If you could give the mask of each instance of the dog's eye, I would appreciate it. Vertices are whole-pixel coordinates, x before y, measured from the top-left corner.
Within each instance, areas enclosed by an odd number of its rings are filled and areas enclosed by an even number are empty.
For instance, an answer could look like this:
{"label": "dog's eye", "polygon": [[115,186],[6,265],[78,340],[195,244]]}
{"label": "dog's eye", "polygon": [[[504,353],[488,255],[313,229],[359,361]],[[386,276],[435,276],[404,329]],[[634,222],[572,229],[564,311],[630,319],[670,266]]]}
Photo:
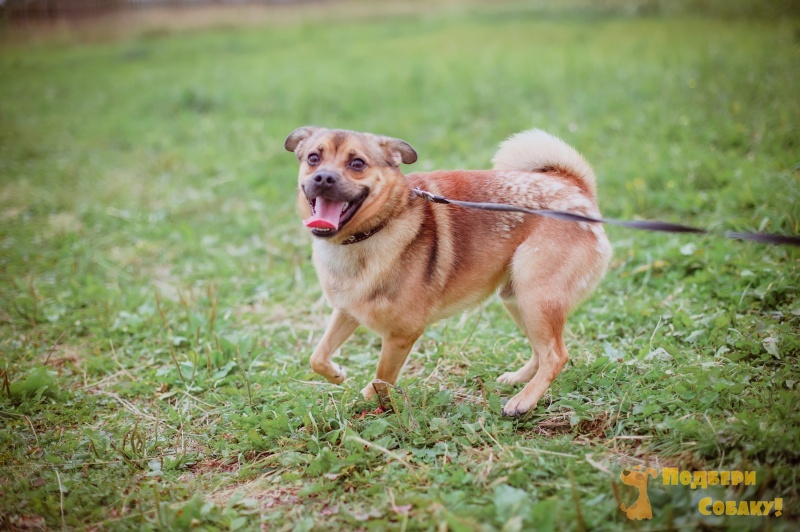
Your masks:
{"label": "dog's eye", "polygon": [[365,161],[359,158],[354,158],[350,163],[350,167],[354,170],[358,171],[363,170],[366,166],[366,165]]}
{"label": "dog's eye", "polygon": [[311,153],[307,158],[307,162],[309,166],[315,166],[320,163],[320,158],[318,154],[314,153]]}

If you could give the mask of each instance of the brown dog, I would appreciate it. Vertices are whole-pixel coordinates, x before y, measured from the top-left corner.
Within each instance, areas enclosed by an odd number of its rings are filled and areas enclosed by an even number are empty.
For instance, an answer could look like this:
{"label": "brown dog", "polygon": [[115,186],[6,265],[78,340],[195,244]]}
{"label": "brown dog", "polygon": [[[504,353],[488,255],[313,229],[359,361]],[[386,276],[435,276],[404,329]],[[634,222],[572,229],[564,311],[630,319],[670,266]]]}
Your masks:
{"label": "brown dog", "polygon": [[[505,203],[536,209],[562,210],[598,217],[593,170],[575,150],[560,140],[537,129],[520,133],[503,143],[494,158],[494,170],[476,171],[455,170],[403,175],[398,165],[417,161],[415,149],[402,140],[365,133],[302,126],[291,133],[285,141],[285,149],[296,153],[299,163],[298,210],[312,233],[314,263],[325,294],[334,309],[331,320],[310,361],[313,370],[335,384],[344,381],[345,371],[330,359],[360,324],[369,327],[383,338],[375,380],[395,383],[412,347],[427,325],[481,302],[497,288],[507,310],[533,345],[531,359],[521,369],[501,375],[497,382],[526,385],[503,407],[504,415],[521,415],[535,406],[569,358],[561,335],[568,312],[592,291],[604,273],[612,249],[600,224],[574,223],[515,213],[497,213],[431,203],[411,193],[414,187],[464,201]],[[361,391],[365,398],[374,398],[375,390],[371,383]]]}

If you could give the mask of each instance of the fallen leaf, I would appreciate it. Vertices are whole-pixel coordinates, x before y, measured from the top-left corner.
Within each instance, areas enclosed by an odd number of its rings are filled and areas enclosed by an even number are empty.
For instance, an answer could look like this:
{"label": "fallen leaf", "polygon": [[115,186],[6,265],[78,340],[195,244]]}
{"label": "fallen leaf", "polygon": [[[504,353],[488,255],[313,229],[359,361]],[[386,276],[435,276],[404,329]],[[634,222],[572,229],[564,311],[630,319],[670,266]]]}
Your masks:
{"label": "fallen leaf", "polygon": [[339,509],[338,505],[334,505],[332,506],[325,506],[319,513],[320,516],[326,516],[335,515],[339,513]]}
{"label": "fallen leaf", "polygon": [[391,506],[391,510],[395,513],[402,515],[404,515],[408,513],[412,508],[411,504],[407,505],[405,505],[399,506],[393,505]]}
{"label": "fallen leaf", "polygon": [[358,512],[353,514],[355,519],[361,521],[366,521],[372,518],[378,518],[382,516],[382,512],[380,512],[377,508],[373,508],[367,512]]}
{"label": "fallen leaf", "polygon": [[775,338],[770,336],[766,338],[762,341],[762,345],[763,345],[767,352],[776,358],[780,358],[780,354],[777,346],[777,342]]}

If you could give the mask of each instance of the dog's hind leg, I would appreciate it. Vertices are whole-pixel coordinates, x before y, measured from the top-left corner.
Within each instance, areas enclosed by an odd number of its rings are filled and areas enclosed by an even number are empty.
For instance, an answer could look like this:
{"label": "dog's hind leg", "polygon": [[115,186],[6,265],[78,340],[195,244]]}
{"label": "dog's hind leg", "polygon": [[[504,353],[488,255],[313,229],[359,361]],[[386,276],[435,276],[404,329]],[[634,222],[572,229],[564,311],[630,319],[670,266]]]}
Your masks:
{"label": "dog's hind leg", "polygon": [[525,378],[530,379],[520,392],[509,400],[502,410],[504,415],[515,416],[523,414],[535,406],[567,362],[569,357],[562,335],[567,315],[570,309],[580,298],[588,282],[581,282],[586,276],[595,277],[595,253],[592,248],[593,238],[577,228],[568,226],[562,222],[543,221],[534,235],[518,247],[513,257],[511,269],[511,280],[515,297],[516,315],[531,344],[533,353],[530,362],[517,372],[505,376],[504,382],[524,382]]}
{"label": "dog's hind leg", "polygon": [[[383,337],[380,357],[376,373],[375,380],[395,384],[402,368],[414,343],[423,332],[399,335],[387,335]],[[360,391],[365,399],[371,399],[377,394],[372,382]]]}
{"label": "dog's hind leg", "polygon": [[332,362],[331,359],[344,342],[348,339],[359,325],[355,319],[345,312],[339,309],[334,310],[323,337],[310,358],[310,363],[313,371],[325,377],[330,383],[342,383],[347,373],[337,364]]}
{"label": "dog's hind leg", "polygon": [[526,320],[530,332],[528,336],[532,344],[534,354],[529,362],[513,375],[518,378],[527,376],[534,364],[538,363],[538,368],[532,378],[518,394],[511,398],[503,408],[503,415],[514,416],[523,414],[535,406],[567,362],[569,355],[563,342],[562,333],[566,312],[554,301],[544,301],[539,308],[539,315]]}
{"label": "dog's hind leg", "polygon": [[[511,384],[525,383],[531,380],[537,372],[539,365],[539,356],[536,350],[532,350],[531,356],[528,362],[523,365],[519,370],[512,372],[506,372],[496,379],[498,383]],[[500,290],[499,294],[508,313],[523,332],[527,335],[526,327],[516,300],[512,285],[509,280]]]}

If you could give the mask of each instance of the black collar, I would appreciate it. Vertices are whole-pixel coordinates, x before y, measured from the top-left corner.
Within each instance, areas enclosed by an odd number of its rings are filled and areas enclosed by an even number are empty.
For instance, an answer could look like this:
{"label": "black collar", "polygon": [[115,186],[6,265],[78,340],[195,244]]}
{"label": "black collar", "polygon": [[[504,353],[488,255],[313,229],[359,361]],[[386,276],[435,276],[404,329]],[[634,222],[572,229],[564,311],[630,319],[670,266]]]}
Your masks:
{"label": "black collar", "polygon": [[387,225],[387,222],[384,222],[376,227],[366,231],[352,235],[340,243],[343,245],[348,245],[357,243],[365,240],[377,233]]}
{"label": "black collar", "polygon": [[[347,238],[340,244],[345,245],[354,244],[365,240],[374,235],[382,229],[388,224],[389,220],[386,220],[374,228],[361,233],[358,233]],[[425,198],[429,198],[417,188],[410,191],[410,199],[412,202],[417,195]]]}

